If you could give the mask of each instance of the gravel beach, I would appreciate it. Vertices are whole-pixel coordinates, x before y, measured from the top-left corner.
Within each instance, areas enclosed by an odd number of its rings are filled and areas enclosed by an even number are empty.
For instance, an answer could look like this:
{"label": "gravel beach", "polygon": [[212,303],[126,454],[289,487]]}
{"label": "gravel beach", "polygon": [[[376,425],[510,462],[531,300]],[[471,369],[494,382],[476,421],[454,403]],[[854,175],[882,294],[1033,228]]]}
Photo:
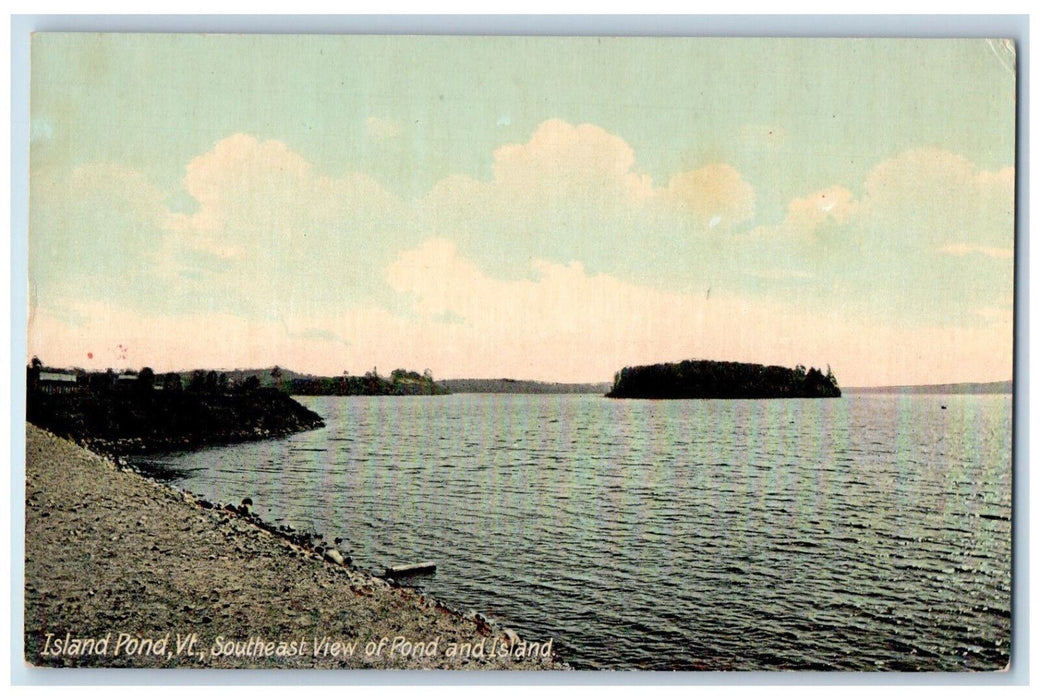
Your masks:
{"label": "gravel beach", "polygon": [[329,668],[563,669],[549,640],[519,640],[510,630],[492,629],[486,621],[463,616],[409,588],[395,587],[366,573],[324,559],[322,555],[259,526],[256,522],[219,508],[207,508],[202,500],[128,471],[68,441],[27,424],[26,445],[25,662],[38,666],[201,668]]}

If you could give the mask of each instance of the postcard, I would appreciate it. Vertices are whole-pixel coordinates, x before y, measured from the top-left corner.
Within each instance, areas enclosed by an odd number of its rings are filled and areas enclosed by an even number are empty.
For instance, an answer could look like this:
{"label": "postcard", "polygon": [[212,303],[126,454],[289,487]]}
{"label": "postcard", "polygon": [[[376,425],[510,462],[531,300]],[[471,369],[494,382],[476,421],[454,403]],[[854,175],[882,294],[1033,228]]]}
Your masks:
{"label": "postcard", "polygon": [[25,521],[24,660],[33,667],[722,671],[1006,671],[1012,657],[1012,392],[1015,314],[1016,46],[1010,39],[879,39],[36,33],[31,41]]}

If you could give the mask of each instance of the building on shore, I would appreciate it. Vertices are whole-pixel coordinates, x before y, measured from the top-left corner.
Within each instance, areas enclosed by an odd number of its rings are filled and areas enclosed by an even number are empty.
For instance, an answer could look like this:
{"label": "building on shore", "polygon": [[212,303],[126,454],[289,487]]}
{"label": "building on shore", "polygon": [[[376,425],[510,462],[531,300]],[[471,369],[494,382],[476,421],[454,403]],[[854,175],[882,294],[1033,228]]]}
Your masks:
{"label": "building on shore", "polygon": [[80,384],[77,375],[69,372],[51,371],[44,371],[42,370],[38,372],[35,384],[30,383],[30,387],[42,393],[51,394],[63,394],[78,393],[83,388]]}

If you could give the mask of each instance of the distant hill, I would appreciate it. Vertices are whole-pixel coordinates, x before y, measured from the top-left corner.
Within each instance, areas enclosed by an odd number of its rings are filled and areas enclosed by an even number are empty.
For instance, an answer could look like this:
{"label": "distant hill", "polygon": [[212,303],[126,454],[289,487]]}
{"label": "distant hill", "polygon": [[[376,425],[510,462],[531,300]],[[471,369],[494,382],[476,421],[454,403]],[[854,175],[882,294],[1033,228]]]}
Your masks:
{"label": "distant hill", "polygon": [[687,360],[677,363],[667,363],[623,368],[617,375],[608,397],[622,399],[771,399],[794,398],[835,398],[841,396],[841,391],[829,367],[826,375],[816,368],[807,369],[800,365],[793,369],[756,364],[705,360]]}
{"label": "distant hill", "polygon": [[[360,376],[343,375],[335,376],[325,376],[302,373],[279,367],[270,368],[225,370],[217,372],[217,383],[232,387],[243,386],[251,383],[260,388],[276,388],[293,395],[330,395],[347,396],[370,395],[432,395],[448,393],[431,375],[395,368],[388,377],[381,376],[374,370]],[[199,370],[181,372],[182,380],[187,386]]]}
{"label": "distant hill", "polygon": [[[284,385],[298,379],[317,379],[317,376],[293,371],[289,369],[277,367],[266,367],[268,368],[250,369],[216,370],[218,374],[224,374],[232,385],[241,384],[250,377],[255,377],[260,381],[260,386],[265,388],[274,387],[279,383]],[[189,382],[194,370],[180,371],[180,373],[186,385]]]}
{"label": "distant hill", "polygon": [[454,393],[498,393],[521,394],[605,394],[612,386],[608,383],[556,383],[502,378],[500,379],[456,379],[440,380],[436,383]]}
{"label": "distant hill", "polygon": [[373,371],[363,376],[315,377],[296,377],[287,384],[283,384],[292,395],[373,396],[421,396],[451,393],[442,386],[434,381],[430,374],[422,375],[416,372],[397,368],[388,378],[380,376]]}
{"label": "distant hill", "polygon": [[1011,380],[985,383],[961,383],[926,385],[907,385],[864,387],[845,387],[844,392],[858,394],[1009,394],[1013,393],[1013,384]]}

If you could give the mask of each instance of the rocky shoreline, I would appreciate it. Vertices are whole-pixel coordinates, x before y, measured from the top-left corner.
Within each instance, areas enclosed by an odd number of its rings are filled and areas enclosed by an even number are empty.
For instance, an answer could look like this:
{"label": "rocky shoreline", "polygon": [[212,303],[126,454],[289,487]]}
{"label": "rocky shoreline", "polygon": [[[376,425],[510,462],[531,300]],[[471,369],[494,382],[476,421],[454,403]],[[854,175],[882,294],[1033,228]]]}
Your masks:
{"label": "rocky shoreline", "polygon": [[272,439],[324,427],[323,418],[275,388],[235,392],[141,391],[86,391],[70,394],[49,394],[31,391],[27,398],[27,420],[56,435],[68,438],[95,452],[111,457],[196,449],[203,446]]}
{"label": "rocky shoreline", "polygon": [[496,627],[480,615],[466,616],[418,592],[354,568],[347,556],[305,534],[270,525],[254,514],[251,503],[218,505],[133,473],[69,441],[26,424],[25,555],[25,661],[34,666],[56,667],[469,669],[556,670],[568,668],[557,657],[553,640],[524,641],[510,630]]}

